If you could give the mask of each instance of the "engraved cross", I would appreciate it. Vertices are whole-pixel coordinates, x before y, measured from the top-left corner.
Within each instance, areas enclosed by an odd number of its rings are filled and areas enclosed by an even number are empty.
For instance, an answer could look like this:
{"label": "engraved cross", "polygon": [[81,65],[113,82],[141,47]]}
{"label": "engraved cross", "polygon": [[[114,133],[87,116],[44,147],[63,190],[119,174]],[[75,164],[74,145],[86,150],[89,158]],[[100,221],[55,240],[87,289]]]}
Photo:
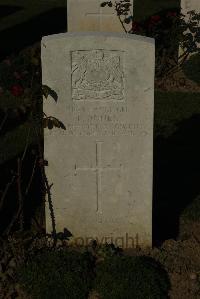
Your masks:
{"label": "engraved cross", "polygon": [[188,11],[189,10],[191,5],[191,1],[187,0],[185,2],[185,7]]}
{"label": "engraved cross", "polygon": [[91,13],[87,13],[85,14],[86,18],[88,16],[94,17],[94,16],[98,17],[99,27],[101,30],[103,22],[103,17],[113,17],[111,16],[115,15],[114,9],[112,13],[107,13],[105,12],[105,8],[103,7],[101,7],[102,0],[99,0],[98,6],[98,10],[95,12]]}
{"label": "engraved cross", "polygon": [[102,214],[101,196],[102,196],[102,180],[101,182],[102,176],[102,172],[107,170],[110,171],[108,170],[114,171],[112,170],[121,171],[122,165],[121,163],[120,166],[121,167],[114,168],[116,167],[111,167],[109,164],[107,167],[103,167],[102,164],[102,141],[96,141],[96,145],[95,152],[96,150],[95,157],[96,161],[95,162],[95,167],[77,167],[76,163],[75,166],[75,175],[77,175],[77,171],[91,171],[95,172],[96,176],[96,212],[100,214]]}

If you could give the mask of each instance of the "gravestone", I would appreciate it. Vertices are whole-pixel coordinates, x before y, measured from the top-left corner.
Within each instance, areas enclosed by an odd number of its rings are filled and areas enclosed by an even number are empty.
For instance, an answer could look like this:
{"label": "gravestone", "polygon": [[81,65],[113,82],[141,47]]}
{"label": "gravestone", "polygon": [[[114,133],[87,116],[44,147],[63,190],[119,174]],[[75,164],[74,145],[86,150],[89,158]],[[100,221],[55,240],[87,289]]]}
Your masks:
{"label": "gravestone", "polygon": [[[118,18],[114,7],[104,6],[106,7],[101,7],[101,3],[105,1],[102,0],[67,0],[67,12],[68,32],[94,31],[101,32],[125,32]],[[130,0],[131,6],[130,11],[131,9],[131,16],[133,13],[133,0]],[[126,29],[130,29],[130,25],[124,24]]]}
{"label": "gravestone", "polygon": [[[87,245],[91,239],[95,239],[100,243],[113,243],[120,247],[150,246],[152,241],[152,179],[153,157],[153,118],[154,96],[154,39],[139,36],[120,33],[78,33],[66,33],[43,37],[41,45],[42,51],[42,82],[57,92],[58,98],[57,104],[51,97],[44,101],[44,111],[47,115],[56,117],[65,124],[66,130],[56,128],[44,130],[44,156],[49,164],[46,168],[46,172],[49,184],[53,184],[51,191],[57,227],[57,231],[62,231],[65,226],[73,235],[72,242],[82,245]],[[51,221],[47,203],[46,216],[47,231],[51,232]]]}
{"label": "gravestone", "polygon": [[[181,13],[185,15],[185,20],[187,21],[189,19],[189,15],[186,13],[193,10],[197,13],[200,13],[200,1],[198,0],[181,0]],[[182,53],[183,55],[183,51],[180,47],[179,49],[179,57]],[[191,55],[193,54],[189,55],[189,58]],[[200,46],[200,44],[197,45]],[[187,31],[186,32],[187,34]]]}
{"label": "gravestone", "polygon": [[194,10],[199,13],[200,11],[200,1],[198,0],[181,0],[181,12],[186,15],[187,18],[187,12],[193,10]]}

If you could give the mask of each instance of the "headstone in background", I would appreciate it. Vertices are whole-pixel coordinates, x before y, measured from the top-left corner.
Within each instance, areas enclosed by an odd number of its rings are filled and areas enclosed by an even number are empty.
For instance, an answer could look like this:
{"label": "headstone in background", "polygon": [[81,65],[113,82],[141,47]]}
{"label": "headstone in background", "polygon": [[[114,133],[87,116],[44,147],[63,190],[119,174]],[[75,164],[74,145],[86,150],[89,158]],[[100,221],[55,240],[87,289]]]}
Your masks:
{"label": "headstone in background", "polygon": [[[197,13],[200,13],[200,0],[181,0],[181,13],[185,15],[185,20],[187,21],[189,18],[189,14],[186,13],[193,10]],[[182,53],[183,55],[183,51],[180,47],[179,49],[179,57]],[[191,56],[190,54],[189,56]]]}
{"label": "headstone in background", "polygon": [[[137,245],[144,247],[150,245],[152,241],[152,181],[153,159],[153,122],[154,100],[154,40],[136,35],[114,33],[67,33],[43,37],[41,45],[42,51],[42,78],[44,84],[52,88],[59,95],[57,104],[51,97],[44,101],[44,112],[49,116],[54,116],[64,123],[66,131],[59,128],[45,129],[44,136],[44,155],[49,163],[46,172],[49,184],[53,183],[51,191],[57,227],[57,231],[62,231],[65,226],[74,236],[73,242],[86,245],[92,239],[97,239],[99,243],[111,242],[118,246],[127,247],[133,247]],[[51,231],[51,222],[47,205],[46,213],[47,231]]]}
{"label": "headstone in background", "polygon": [[200,11],[200,1],[198,0],[181,0],[181,12],[186,15],[187,18],[187,12],[193,10],[194,10],[199,13]]}
{"label": "headstone in background", "polygon": [[[106,7],[101,7],[101,3],[105,1],[102,0],[67,0],[67,12],[68,32],[94,31],[105,32],[125,32],[118,18],[114,7],[104,6]],[[133,13],[133,0],[130,0],[131,6],[131,10]],[[125,24],[126,29],[130,29],[130,25]]]}

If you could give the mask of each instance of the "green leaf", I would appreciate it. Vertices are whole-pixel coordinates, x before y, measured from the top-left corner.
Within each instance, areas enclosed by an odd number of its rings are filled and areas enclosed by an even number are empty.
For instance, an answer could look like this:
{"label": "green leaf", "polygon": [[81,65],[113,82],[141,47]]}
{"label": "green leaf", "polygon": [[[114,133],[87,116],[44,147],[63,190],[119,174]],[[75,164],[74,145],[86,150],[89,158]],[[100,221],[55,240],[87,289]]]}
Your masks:
{"label": "green leaf", "polygon": [[50,130],[53,129],[53,121],[52,120],[48,118],[47,121],[48,130],[49,128]]}
{"label": "green leaf", "polygon": [[129,24],[130,24],[131,20],[131,18],[129,17],[124,19],[124,23]]}
{"label": "green leaf", "polygon": [[48,118],[43,118],[43,128],[46,128],[48,124]]}
{"label": "green leaf", "polygon": [[65,131],[66,129],[66,128],[64,124],[60,121],[60,128],[64,129]]}
{"label": "green leaf", "polygon": [[54,126],[60,128],[64,129],[65,131],[66,129],[66,128],[62,122],[56,118],[55,117],[51,117],[51,119],[53,123]]}
{"label": "green leaf", "polygon": [[56,92],[48,86],[47,85],[43,85],[42,88],[42,93],[46,99],[47,99],[49,95],[55,100],[56,103],[58,99],[58,96]]}
{"label": "green leaf", "polygon": [[102,2],[101,5],[101,7],[105,7],[107,4],[107,2]]}
{"label": "green leaf", "polygon": [[31,59],[31,63],[36,66],[38,66],[40,63],[39,59],[35,57],[32,57]]}
{"label": "green leaf", "polygon": [[51,120],[54,126],[59,128],[60,126],[60,121],[57,119],[53,117],[52,116]]}

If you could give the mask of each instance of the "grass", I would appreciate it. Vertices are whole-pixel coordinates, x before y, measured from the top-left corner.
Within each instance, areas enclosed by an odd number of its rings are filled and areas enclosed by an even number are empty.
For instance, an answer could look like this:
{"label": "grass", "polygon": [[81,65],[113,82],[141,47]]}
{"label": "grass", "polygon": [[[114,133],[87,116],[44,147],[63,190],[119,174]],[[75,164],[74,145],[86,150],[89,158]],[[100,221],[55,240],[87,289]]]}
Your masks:
{"label": "grass", "polygon": [[154,137],[156,138],[158,135],[169,136],[175,132],[180,122],[189,119],[195,115],[200,114],[200,104],[199,106],[200,97],[199,93],[179,92],[161,92],[155,91],[155,99],[154,122]]}

